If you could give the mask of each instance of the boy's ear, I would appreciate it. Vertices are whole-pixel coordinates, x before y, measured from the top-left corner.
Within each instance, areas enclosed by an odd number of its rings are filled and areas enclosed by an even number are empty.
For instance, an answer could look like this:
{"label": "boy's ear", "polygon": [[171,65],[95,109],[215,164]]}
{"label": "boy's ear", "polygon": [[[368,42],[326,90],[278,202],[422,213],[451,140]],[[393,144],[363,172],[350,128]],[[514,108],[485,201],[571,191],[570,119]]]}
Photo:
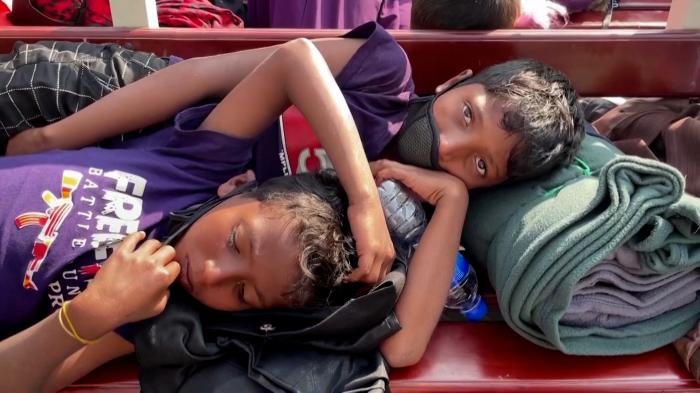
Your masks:
{"label": "boy's ear", "polygon": [[252,170],[248,170],[244,173],[231,178],[226,182],[220,185],[217,190],[217,194],[219,197],[223,197],[229,194],[234,190],[242,185],[256,180],[254,172]]}
{"label": "boy's ear", "polygon": [[457,84],[469,78],[473,75],[473,71],[470,69],[465,69],[465,70],[441,84],[436,87],[435,92],[438,95]]}

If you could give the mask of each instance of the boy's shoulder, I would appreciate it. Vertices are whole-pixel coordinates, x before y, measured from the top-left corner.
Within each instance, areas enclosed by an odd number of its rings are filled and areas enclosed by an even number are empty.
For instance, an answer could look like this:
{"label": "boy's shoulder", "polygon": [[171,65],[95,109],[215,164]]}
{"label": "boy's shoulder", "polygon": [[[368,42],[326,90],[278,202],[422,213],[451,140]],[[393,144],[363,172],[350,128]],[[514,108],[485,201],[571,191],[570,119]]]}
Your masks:
{"label": "boy's shoulder", "polygon": [[398,92],[404,91],[413,94],[414,86],[412,79],[412,72],[409,60],[404,50],[392,35],[375,22],[368,22],[352,30],[342,37],[347,38],[354,38],[365,39],[364,43],[351,58],[336,78],[341,89],[346,90],[350,88],[359,89],[365,91],[379,91],[389,89],[389,91]]}

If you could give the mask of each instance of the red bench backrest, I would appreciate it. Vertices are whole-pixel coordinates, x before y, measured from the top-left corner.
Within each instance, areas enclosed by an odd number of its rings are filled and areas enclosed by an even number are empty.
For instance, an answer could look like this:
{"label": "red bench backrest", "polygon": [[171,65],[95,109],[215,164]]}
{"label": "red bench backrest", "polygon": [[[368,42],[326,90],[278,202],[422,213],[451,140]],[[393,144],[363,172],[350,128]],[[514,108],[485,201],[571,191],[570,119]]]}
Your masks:
{"label": "red bench backrest", "polygon": [[[672,32],[652,30],[581,30],[535,31],[502,30],[491,32],[408,32],[400,31],[393,33],[405,49],[413,65],[418,92],[429,93],[438,84],[465,68],[471,68],[477,71],[488,65],[519,57],[531,57],[548,63],[563,70],[573,80],[581,95],[592,96],[618,95],[629,96],[700,96],[700,32]],[[134,30],[103,28],[83,28],[12,27],[0,29],[0,52],[8,52],[16,40],[33,41],[44,39],[86,40],[116,42],[138,50],[152,51],[162,55],[177,54],[184,57],[199,56],[277,44],[302,35],[310,38],[337,36],[339,31],[327,30],[306,31],[249,29],[245,30],[192,30],[184,29]]]}

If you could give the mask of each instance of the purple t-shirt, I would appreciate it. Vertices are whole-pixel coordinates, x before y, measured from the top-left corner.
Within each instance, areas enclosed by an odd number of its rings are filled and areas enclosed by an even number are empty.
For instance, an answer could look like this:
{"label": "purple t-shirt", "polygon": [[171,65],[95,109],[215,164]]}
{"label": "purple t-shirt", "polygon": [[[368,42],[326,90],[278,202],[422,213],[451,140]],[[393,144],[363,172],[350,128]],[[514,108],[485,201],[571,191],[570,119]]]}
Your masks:
{"label": "purple t-shirt", "polygon": [[249,0],[246,27],[281,28],[353,28],[369,21],[375,21],[385,28],[390,29],[409,29],[412,0]]}
{"label": "purple t-shirt", "polygon": [[162,141],[157,147],[137,149],[108,149],[91,147],[75,151],[53,151],[41,154],[0,158],[0,176],[3,180],[0,198],[0,337],[16,332],[40,320],[63,303],[81,293],[111,252],[109,245],[138,230],[150,230],[162,222],[168,213],[203,201],[214,195],[218,186],[247,166],[252,158],[252,142],[232,138],[216,132],[195,130],[214,106],[209,105],[185,110],[176,116],[174,126],[157,132],[151,137]]}
{"label": "purple t-shirt", "polygon": [[[377,159],[395,134],[399,131],[407,114],[408,103],[414,92],[414,85],[411,76],[411,68],[406,54],[392,36],[376,23],[372,22],[358,27],[344,36],[348,38],[365,38],[365,42],[356,52],[337,76],[336,80],[350,109],[360,135],[365,152],[370,160]],[[326,153],[319,143],[312,130],[295,108],[291,108],[261,135],[255,148],[254,171],[260,180],[330,167],[330,162]]]}
{"label": "purple t-shirt", "polygon": [[[83,291],[112,250],[106,246],[137,230],[150,230],[162,223],[169,213],[203,201],[215,194],[218,185],[252,167],[259,180],[331,166],[327,156],[303,118],[290,111],[269,127],[255,141],[242,141],[209,131],[194,131],[215,105],[186,109],[175,117],[175,125],[139,138],[107,144],[110,148],[87,148],[76,151],[56,151],[32,155],[0,158],[0,175],[4,183],[0,190],[0,338],[28,327]],[[377,157],[402,125],[413,89],[408,60],[402,49],[390,35],[375,23],[368,23],[348,33],[347,37],[367,39],[336,78],[351,111],[370,160]]]}

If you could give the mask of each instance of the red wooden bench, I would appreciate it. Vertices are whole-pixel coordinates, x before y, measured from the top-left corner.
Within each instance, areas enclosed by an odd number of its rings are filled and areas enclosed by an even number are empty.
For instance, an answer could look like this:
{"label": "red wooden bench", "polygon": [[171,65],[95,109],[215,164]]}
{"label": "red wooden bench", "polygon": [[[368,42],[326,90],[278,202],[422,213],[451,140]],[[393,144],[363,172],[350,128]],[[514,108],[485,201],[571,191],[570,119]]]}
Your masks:
{"label": "red wooden bench", "polygon": [[[428,93],[440,82],[468,67],[478,70],[491,64],[518,57],[537,58],[564,70],[574,81],[583,96],[619,95],[628,96],[700,96],[700,32],[669,32],[649,30],[569,30],[565,31],[510,31],[449,33],[433,32],[395,32],[396,36],[405,48],[413,64],[418,92]],[[442,323],[436,331],[424,359],[417,366],[392,371],[392,389],[397,392],[500,392],[528,390],[551,392],[668,391],[700,391],[670,346],[643,355],[619,357],[572,357],[538,347],[519,337],[502,322]],[[288,30],[246,30],[240,31],[163,29],[150,31],[101,28],[57,28],[18,27],[0,29],[0,52],[8,51],[15,40],[63,39],[117,42],[135,49],[153,51],[161,55],[176,54],[186,57],[257,47],[286,41],[297,36],[300,32]],[[64,390],[68,392],[138,392],[136,365],[132,357],[111,363]],[[337,36],[338,31],[307,31],[305,37]]]}
{"label": "red wooden bench", "polygon": [[[513,392],[525,390],[556,393],[571,392],[655,392],[700,391],[700,388],[686,372],[673,349],[666,347],[643,355],[619,357],[573,357],[541,348],[517,336],[503,323],[484,322],[472,324],[460,323],[443,323],[437,328],[427,352],[418,366],[395,370],[391,374],[392,391],[400,393],[481,392]],[[63,391],[74,393],[80,392],[133,393],[138,392],[137,371],[132,357],[110,363]]]}
{"label": "red wooden bench", "polygon": [[618,0],[619,5],[618,9],[623,10],[631,9],[640,10],[669,10],[671,5],[672,0]]}

